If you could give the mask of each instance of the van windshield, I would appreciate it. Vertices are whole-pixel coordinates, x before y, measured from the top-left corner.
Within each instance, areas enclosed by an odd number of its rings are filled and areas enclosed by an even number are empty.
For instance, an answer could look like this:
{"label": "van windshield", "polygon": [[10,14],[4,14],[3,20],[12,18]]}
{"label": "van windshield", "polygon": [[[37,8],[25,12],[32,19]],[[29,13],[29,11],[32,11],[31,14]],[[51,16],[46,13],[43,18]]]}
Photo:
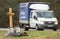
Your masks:
{"label": "van windshield", "polygon": [[37,17],[48,18],[55,18],[55,14],[52,12],[35,12],[37,13]]}

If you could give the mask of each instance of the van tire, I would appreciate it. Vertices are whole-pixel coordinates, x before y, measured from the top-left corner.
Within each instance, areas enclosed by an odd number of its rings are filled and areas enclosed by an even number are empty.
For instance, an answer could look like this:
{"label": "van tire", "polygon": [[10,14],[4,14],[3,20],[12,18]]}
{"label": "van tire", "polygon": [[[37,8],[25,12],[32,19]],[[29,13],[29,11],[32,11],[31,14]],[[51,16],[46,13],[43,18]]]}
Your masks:
{"label": "van tire", "polygon": [[39,28],[37,24],[36,24],[35,28],[37,29],[35,30],[39,30]]}
{"label": "van tire", "polygon": [[39,28],[37,24],[36,26],[36,30],[40,30],[43,31],[44,29]]}
{"label": "van tire", "polygon": [[30,29],[27,27],[25,27],[25,31],[28,31]]}
{"label": "van tire", "polygon": [[57,31],[57,27],[53,27],[53,30],[56,31]]}
{"label": "van tire", "polygon": [[57,31],[57,29],[52,29],[55,31]]}
{"label": "van tire", "polygon": [[37,25],[36,27],[35,27],[37,31],[38,29]]}
{"label": "van tire", "polygon": [[38,29],[42,31],[45,29]]}

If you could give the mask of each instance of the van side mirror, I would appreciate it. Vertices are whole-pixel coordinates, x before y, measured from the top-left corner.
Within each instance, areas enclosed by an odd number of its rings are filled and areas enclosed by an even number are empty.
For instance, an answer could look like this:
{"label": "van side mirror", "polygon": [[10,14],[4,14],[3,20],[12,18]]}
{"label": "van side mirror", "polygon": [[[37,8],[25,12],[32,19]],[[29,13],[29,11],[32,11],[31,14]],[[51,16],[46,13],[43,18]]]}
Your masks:
{"label": "van side mirror", "polygon": [[37,20],[37,17],[35,15],[34,18],[35,19]]}
{"label": "van side mirror", "polygon": [[58,17],[57,18],[58,20]]}

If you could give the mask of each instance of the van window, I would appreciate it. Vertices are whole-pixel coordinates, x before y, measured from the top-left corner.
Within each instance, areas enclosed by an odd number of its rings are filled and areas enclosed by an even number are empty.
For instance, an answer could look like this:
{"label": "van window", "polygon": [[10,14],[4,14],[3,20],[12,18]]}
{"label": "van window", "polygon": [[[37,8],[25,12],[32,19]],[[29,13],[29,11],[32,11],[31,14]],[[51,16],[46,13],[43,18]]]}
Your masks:
{"label": "van window", "polygon": [[53,12],[37,12],[37,16],[39,17],[48,18],[55,18],[55,16]]}
{"label": "van window", "polygon": [[33,12],[30,13],[30,18],[32,18],[32,16]]}

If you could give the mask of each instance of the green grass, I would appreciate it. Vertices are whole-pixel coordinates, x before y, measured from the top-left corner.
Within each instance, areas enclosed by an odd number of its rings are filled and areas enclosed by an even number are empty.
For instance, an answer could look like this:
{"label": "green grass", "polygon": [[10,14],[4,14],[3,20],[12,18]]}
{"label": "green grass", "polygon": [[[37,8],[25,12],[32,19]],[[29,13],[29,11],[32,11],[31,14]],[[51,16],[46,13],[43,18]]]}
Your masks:
{"label": "green grass", "polygon": [[60,32],[52,31],[28,31],[27,34],[28,32],[28,36],[15,37],[7,37],[4,35],[8,32],[6,31],[0,31],[0,39],[60,39]]}

